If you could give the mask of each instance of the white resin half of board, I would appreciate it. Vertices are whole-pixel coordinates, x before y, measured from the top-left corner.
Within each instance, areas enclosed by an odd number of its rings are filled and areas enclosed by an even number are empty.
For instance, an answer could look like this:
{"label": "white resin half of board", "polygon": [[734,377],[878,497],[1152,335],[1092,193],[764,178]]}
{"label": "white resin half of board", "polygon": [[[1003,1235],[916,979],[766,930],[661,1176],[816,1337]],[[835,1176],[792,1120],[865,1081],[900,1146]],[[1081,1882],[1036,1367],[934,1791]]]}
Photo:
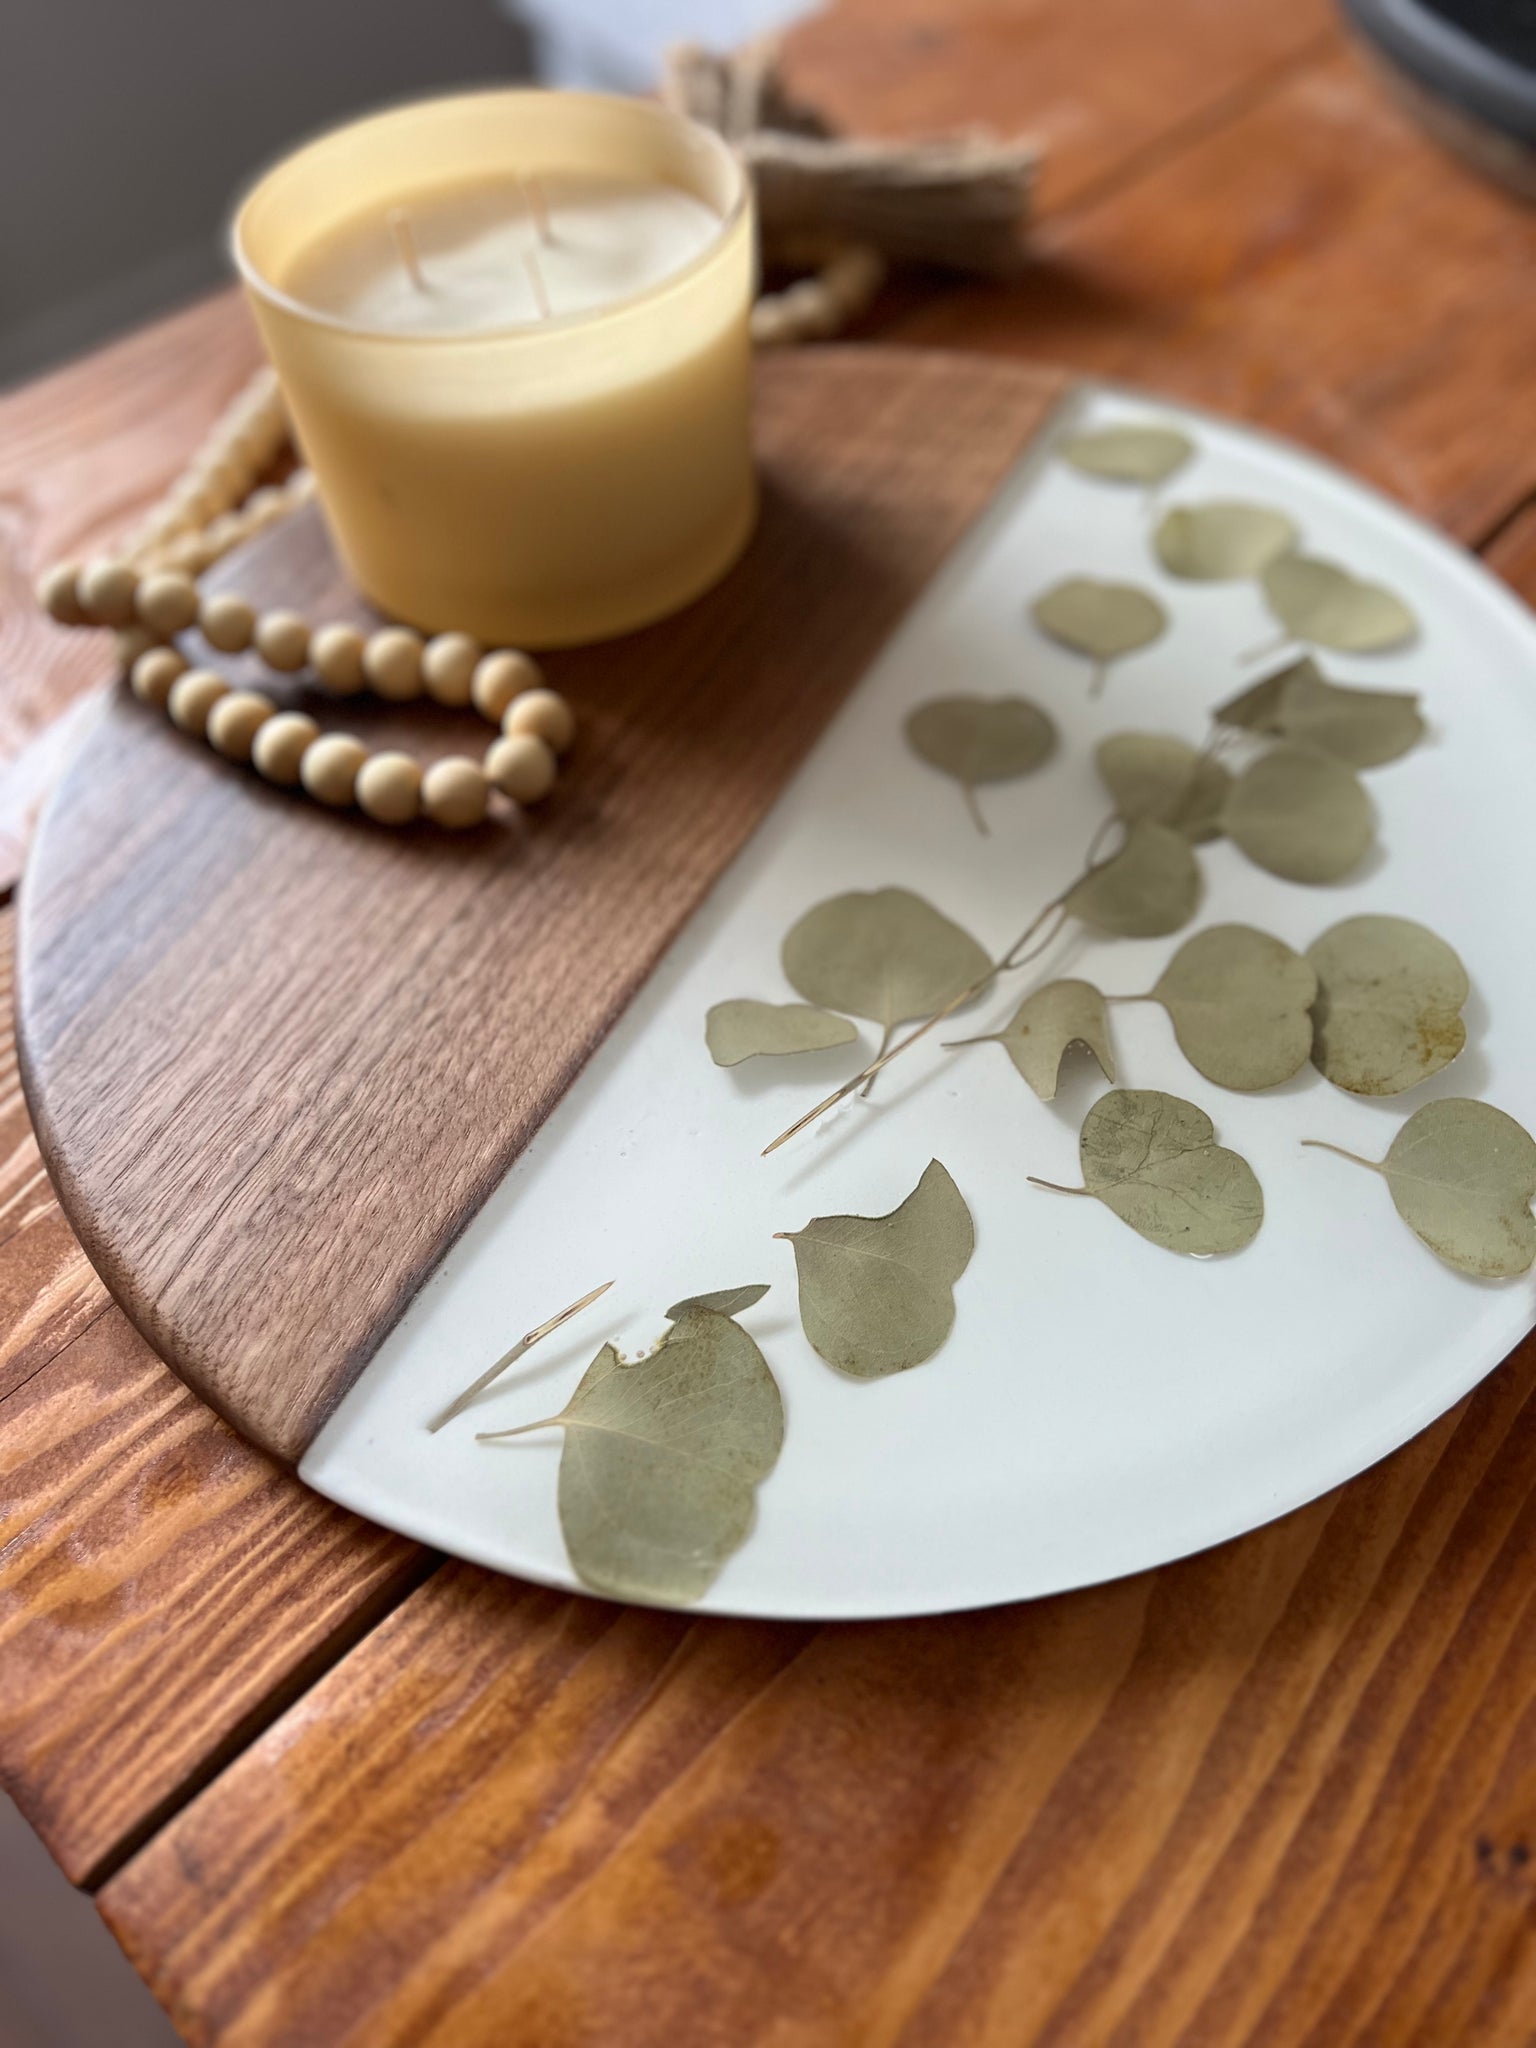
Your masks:
{"label": "white resin half of board", "polygon": [[[1149,1567],[1253,1528],[1357,1473],[1428,1424],[1497,1364],[1536,1319],[1536,1281],[1480,1284],[1446,1269],[1400,1223],[1383,1180],[1298,1141],[1315,1135],[1379,1159],[1411,1110],[1432,1097],[1475,1094],[1536,1128],[1536,961],[1528,893],[1536,862],[1536,618],[1462,551],[1328,466],[1252,431],[1128,393],[1093,387],[1072,399],[923,596],[626,1014],[398,1325],[304,1459],[302,1477],[336,1501],[443,1550],[543,1582],[575,1588],[555,1510],[560,1431],[482,1446],[474,1435],[556,1412],[605,1338],[633,1354],[662,1334],[664,1307],[683,1294],[766,1280],[773,1291],[744,1317],[784,1392],[787,1437],[751,1534],[700,1604],[708,1611],[779,1617],[881,1617],[1038,1596]],[[1406,1099],[1357,1100],[1312,1071],[1260,1096],[1222,1092],[1185,1063],[1157,1006],[1128,1006],[1112,1016],[1121,1081],[1195,1099],[1262,1180],[1267,1220],[1253,1247],[1227,1260],[1189,1261],[1144,1243],[1102,1205],[1034,1190],[1026,1175],[1077,1183],[1077,1128],[1104,1080],[1076,1058],[1053,1105],[1037,1103],[999,1048],[913,1051],[876,1085],[767,1160],[760,1148],[867,1057],[874,1044],[718,1070],[702,1041],[706,1009],[726,996],[792,1000],[778,963],[781,937],[804,909],[835,892],[899,884],[923,894],[996,953],[1075,872],[1107,805],[1091,757],[1101,736],[1132,728],[1205,738],[1208,710],[1275,661],[1244,658],[1276,633],[1254,584],[1183,584],[1161,573],[1148,543],[1157,508],[1222,496],[1278,504],[1301,524],[1305,546],[1407,594],[1423,621],[1416,644],[1385,656],[1322,656],[1335,679],[1420,690],[1432,731],[1413,754],[1364,778],[1379,815],[1379,847],[1347,885],[1310,889],[1263,874],[1226,842],[1199,849],[1206,891],[1195,925],[1167,940],[1097,940],[1079,928],[945,1035],[995,1029],[1035,981],[1072,971],[1116,992],[1147,991],[1189,930],[1236,919],[1305,947],[1337,919],[1369,910],[1417,917],[1458,947],[1473,979],[1467,1051]],[[938,1156],[967,1197],[977,1232],[950,1342],[927,1364],[885,1381],[853,1382],[821,1362],[800,1331],[792,1248],[773,1237],[821,1213],[889,1211]],[[916,703],[949,692],[1024,693],[1047,709],[1061,730],[1058,755],[1037,775],[981,793],[991,836],[979,836],[956,786],[911,756],[902,723]],[[1095,700],[1086,663],[1030,627],[1027,602],[1070,572],[1135,581],[1158,592],[1172,618],[1164,639],[1117,664]],[[1081,425],[1150,417],[1184,427],[1199,452],[1158,494],[1092,480],[1050,457],[1048,442]],[[424,1422],[524,1330],[610,1277],[614,1289],[436,1436]]]}

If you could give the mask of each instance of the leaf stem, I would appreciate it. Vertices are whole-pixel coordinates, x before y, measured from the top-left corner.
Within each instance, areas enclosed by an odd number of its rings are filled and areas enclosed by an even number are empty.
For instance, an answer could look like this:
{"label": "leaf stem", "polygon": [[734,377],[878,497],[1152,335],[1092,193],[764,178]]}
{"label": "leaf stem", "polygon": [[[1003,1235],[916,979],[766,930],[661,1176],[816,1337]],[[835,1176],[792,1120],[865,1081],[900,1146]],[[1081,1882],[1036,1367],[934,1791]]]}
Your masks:
{"label": "leaf stem", "polygon": [[979,833],[983,836],[990,836],[990,830],[980,806],[974,785],[965,782],[962,787],[966,805]]}
{"label": "leaf stem", "polygon": [[895,1024],[887,1024],[883,1029],[880,1044],[878,1048],[876,1060],[868,1070],[868,1077],[861,1091],[862,1097],[867,1098],[872,1088],[878,1067],[889,1048]]}
{"label": "leaf stem", "polygon": [[[766,1158],[854,1092],[866,1087],[878,1072],[958,1010],[985,992],[1002,973],[1018,970],[1054,940],[1065,917],[1067,901],[1078,887],[1116,855],[1101,856],[1103,841],[1121,821],[1113,813],[1101,823],[1090,844],[1084,868],[1069,884],[1037,912],[1007,951],[981,975],[903,1039],[883,1049],[869,1066],[821,1101],[765,1147],[761,1155]],[[1058,922],[1042,937],[1042,928],[1054,913]]]}
{"label": "leaf stem", "polygon": [[1102,658],[1094,662],[1089,685],[1089,698],[1096,699],[1102,695],[1108,678],[1110,663]]}
{"label": "leaf stem", "polygon": [[[615,1283],[611,1280],[593,1289],[579,1300],[524,1335],[426,1426],[429,1432],[434,1434],[460,1413],[503,1372],[520,1358],[535,1344],[570,1320],[606,1293]],[[531,1423],[528,1428],[546,1426]]]}
{"label": "leaf stem", "polygon": [[1326,1150],[1373,1172],[1380,1173],[1384,1170],[1381,1162],[1373,1161],[1328,1141],[1308,1139],[1304,1139],[1300,1141],[1303,1146]]}
{"label": "leaf stem", "polygon": [[1086,1187],[1070,1187],[1031,1175],[1026,1177],[1029,1184],[1051,1191],[1074,1196],[1086,1196],[1089,1192]]}
{"label": "leaf stem", "polygon": [[476,1432],[475,1442],[485,1442],[502,1440],[557,1426],[566,1426],[567,1418],[563,1415],[556,1415],[515,1427],[492,1432]]}
{"label": "leaf stem", "polygon": [[1163,1000],[1153,992],[1133,994],[1105,994],[1104,999],[1106,1003],[1117,1004],[1142,1003],[1159,1003]]}

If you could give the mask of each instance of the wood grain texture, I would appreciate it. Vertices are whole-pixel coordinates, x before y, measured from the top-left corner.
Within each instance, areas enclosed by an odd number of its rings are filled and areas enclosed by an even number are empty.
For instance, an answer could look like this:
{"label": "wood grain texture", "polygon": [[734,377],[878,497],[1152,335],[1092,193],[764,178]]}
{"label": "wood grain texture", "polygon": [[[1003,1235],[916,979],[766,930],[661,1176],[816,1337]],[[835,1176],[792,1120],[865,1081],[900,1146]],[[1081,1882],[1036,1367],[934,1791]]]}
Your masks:
{"label": "wood grain texture", "polygon": [[1530,1844],[1536,1839],[1536,1639],[1529,1560],[1536,1531],[1536,1341],[1456,1412],[1341,1493],[1208,1555],[1091,1592],[974,1616],[812,1630],[618,1611],[449,1568],[426,1585],[105,1889],[107,1918],[192,2043],[295,2048],[543,2048],[882,2043],[909,2048],[1148,2048],[1316,2042],[1332,2048],[1528,2043],[1536,1976]]}
{"label": "wood grain texture", "polygon": [[224,293],[55,373],[0,396],[0,894],[14,886],[36,811],[61,766],[58,747],[36,744],[71,706],[109,679],[112,665],[110,635],[59,631],[36,610],[31,593],[39,573],[53,561],[103,551],[169,486],[200,438],[255,366],[259,352],[249,317],[234,293]]}
{"label": "wood grain texture", "polygon": [[[746,558],[715,592],[662,626],[548,663],[579,711],[585,736],[555,796],[526,827],[497,822],[472,835],[387,831],[265,787],[118,692],[80,751],[38,833],[22,903],[17,1011],[28,1096],[55,1187],[93,1262],[160,1354],[257,1444],[294,1460],[441,1255],[567,1086],[683,922],[745,839],[895,624],[1065,390],[1060,374],[921,354],[807,351],[764,365],[758,384],[764,519]],[[295,604],[315,617],[353,609],[313,515],[230,558],[221,573],[253,599]],[[424,751],[483,744],[477,719],[326,704],[325,717]]]}

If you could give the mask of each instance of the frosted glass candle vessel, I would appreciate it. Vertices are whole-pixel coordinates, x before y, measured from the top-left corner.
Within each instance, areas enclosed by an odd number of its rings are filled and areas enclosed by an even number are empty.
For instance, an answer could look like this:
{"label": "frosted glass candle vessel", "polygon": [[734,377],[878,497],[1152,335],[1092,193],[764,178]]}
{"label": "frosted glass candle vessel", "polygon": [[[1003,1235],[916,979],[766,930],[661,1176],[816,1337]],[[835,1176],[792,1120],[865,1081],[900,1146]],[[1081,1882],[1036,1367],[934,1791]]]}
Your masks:
{"label": "frosted glass candle vessel", "polygon": [[714,134],[651,104],[600,95],[520,90],[468,94],[397,108],[320,137],[273,168],[242,203],[233,228],[235,255],[337,546],[358,586],[382,611],[426,630],[465,629],[488,643],[545,647],[590,641],[638,627],[681,606],[719,579],[748,541],[757,508],[749,439],[749,309],[755,282],[754,228],[747,179]]}

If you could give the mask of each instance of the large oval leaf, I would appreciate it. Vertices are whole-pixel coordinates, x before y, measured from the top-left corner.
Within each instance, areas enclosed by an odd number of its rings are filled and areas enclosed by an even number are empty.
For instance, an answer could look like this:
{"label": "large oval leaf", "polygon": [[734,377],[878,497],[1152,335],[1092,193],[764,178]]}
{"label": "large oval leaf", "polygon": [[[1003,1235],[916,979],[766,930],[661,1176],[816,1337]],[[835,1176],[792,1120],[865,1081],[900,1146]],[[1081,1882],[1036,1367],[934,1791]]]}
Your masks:
{"label": "large oval leaf", "polygon": [[1358,865],[1374,838],[1374,811],[1356,775],[1342,762],[1308,749],[1282,745],[1257,759],[1233,784],[1222,813],[1222,829],[1255,864],[1289,880],[1317,884],[1339,880]]}
{"label": "large oval leaf", "polygon": [[1317,991],[1317,978],[1308,962],[1277,938],[1249,926],[1232,924],[1211,926],[1183,943],[1152,991],[1168,1012],[1179,1044],[1191,1064],[1216,1084],[1238,1091],[1254,1091],[1280,1084],[1302,1069],[1312,1049],[1311,1007]]}
{"label": "large oval leaf", "polygon": [[997,1043],[1005,1049],[1019,1073],[1041,1101],[1054,1100],[1062,1064],[1069,1051],[1081,1047],[1096,1060],[1107,1079],[1114,1081],[1115,1069],[1105,998],[1097,988],[1082,979],[1062,979],[1050,983],[1026,997],[1002,1031],[955,1043],[962,1044]]}
{"label": "large oval leaf", "polygon": [[1341,566],[1320,558],[1286,554],[1271,562],[1262,573],[1263,592],[1276,619],[1294,638],[1346,652],[1379,651],[1406,643],[1418,633],[1417,619],[1407,603],[1384,586],[1357,579]]}
{"label": "large oval leaf", "polygon": [[1308,957],[1318,977],[1313,1058],[1320,1071],[1337,1087],[1359,1095],[1386,1096],[1403,1092],[1451,1063],[1465,1046],[1466,1028],[1460,1013],[1471,991],[1466,971],[1454,949],[1426,927],[1406,918],[1364,914],[1336,924],[1309,948]]}
{"label": "large oval leaf", "polygon": [[922,898],[906,890],[892,887],[870,892],[853,892],[831,898],[806,913],[786,936],[782,951],[783,970],[795,990],[811,1004],[871,1019],[887,1031],[900,1023],[930,1016],[986,974],[992,963],[976,941]]}
{"label": "large oval leaf", "polygon": [[1093,1195],[1147,1240],[1172,1251],[1201,1256],[1233,1252],[1251,1243],[1263,1220],[1263,1191],[1243,1157],[1215,1144],[1212,1120],[1193,1103],[1158,1091],[1113,1090],[1093,1105],[1079,1135],[1084,1188],[1057,1191]]}
{"label": "large oval leaf", "polygon": [[934,1159],[911,1194],[894,1212],[875,1218],[847,1215],[815,1218],[800,1232],[781,1233],[795,1248],[802,1322],[808,1341],[825,1361],[852,1377],[871,1380],[905,1370],[928,1360],[946,1340],[954,1321],[953,1287],[967,1267],[975,1243],[969,1209],[946,1169]]}
{"label": "large oval leaf", "polygon": [[1066,909],[1096,929],[1118,937],[1164,936],[1182,927],[1192,917],[1199,902],[1201,885],[1198,864],[1186,838],[1165,825],[1142,822],[1132,825],[1120,853],[1082,880],[1066,899]]}
{"label": "large oval leaf", "polygon": [[1323,1141],[1305,1140],[1384,1176],[1399,1214],[1420,1239],[1446,1263],[1479,1279],[1498,1280],[1524,1276],[1536,1261],[1536,1223],[1530,1208],[1536,1197],[1536,1141],[1511,1117],[1490,1105],[1465,1098],[1449,1098],[1425,1104],[1406,1121],[1380,1164]]}
{"label": "large oval leaf", "polygon": [[1059,583],[1032,602],[1031,614],[1038,627],[1055,641],[1089,657],[1097,664],[1094,685],[1097,689],[1109,663],[1156,640],[1166,628],[1167,615],[1159,601],[1149,592],[1137,586],[1074,576]]}
{"label": "large oval leaf", "polygon": [[1056,725],[1042,709],[1021,696],[955,696],[932,700],[917,707],[906,720],[906,734],[914,753],[961,784],[979,830],[987,830],[973,793],[979,785],[1022,777],[1036,770],[1052,754],[1057,742]]}
{"label": "large oval leaf", "polygon": [[1230,773],[1221,763],[1172,735],[1125,731],[1105,738],[1096,749],[1096,765],[1122,820],[1129,824],[1144,820],[1168,826],[1196,844],[1220,835],[1220,814],[1231,785]]}
{"label": "large oval leaf", "polygon": [[857,1031],[848,1019],[812,1006],[797,1004],[772,1004],[752,999],[732,999],[713,1005],[706,1015],[706,1044],[717,1066],[734,1066],[754,1057],[788,1055],[840,1046],[857,1039]]}
{"label": "large oval leaf", "polygon": [[732,1318],[696,1305],[685,1310],[650,1357],[626,1364],[609,1344],[596,1356],[561,1414],[516,1430],[488,1433],[484,1441],[555,1426],[565,1430],[557,1492],[561,1525],[573,1568],[587,1586],[618,1598],[678,1605],[699,1599],[751,1528],[757,1484],[774,1468],[783,1440],[783,1408],[779,1390],[756,1343]]}
{"label": "large oval leaf", "polygon": [[1062,458],[1083,473],[1104,479],[1149,484],[1160,482],[1184,464],[1194,451],[1194,442],[1178,430],[1153,424],[1127,424],[1082,432],[1066,438],[1057,445]]}
{"label": "large oval leaf", "polygon": [[1297,543],[1300,532],[1289,516],[1272,507],[1238,501],[1214,501],[1202,504],[1171,508],[1160,520],[1154,534],[1154,548],[1164,568],[1177,577],[1193,580],[1223,580],[1252,577]]}

